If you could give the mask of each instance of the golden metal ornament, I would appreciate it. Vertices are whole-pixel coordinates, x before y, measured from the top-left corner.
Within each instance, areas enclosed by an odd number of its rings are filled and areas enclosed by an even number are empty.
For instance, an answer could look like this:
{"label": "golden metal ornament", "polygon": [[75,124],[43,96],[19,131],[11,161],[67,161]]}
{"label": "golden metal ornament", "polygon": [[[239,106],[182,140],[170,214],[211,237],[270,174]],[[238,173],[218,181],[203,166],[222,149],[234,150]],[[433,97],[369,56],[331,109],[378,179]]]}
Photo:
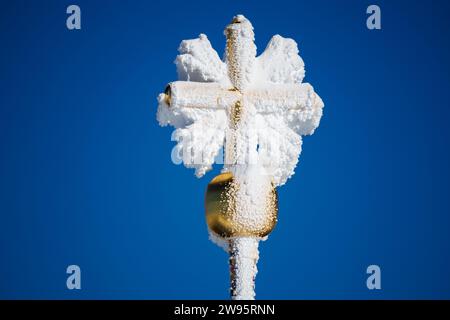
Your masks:
{"label": "golden metal ornament", "polygon": [[239,220],[236,211],[236,193],[238,186],[235,182],[232,173],[225,172],[212,179],[207,188],[205,199],[206,218],[209,229],[221,238],[246,237],[263,237],[269,234],[274,228],[277,222],[278,212],[278,197],[276,189],[272,185],[272,189],[268,196],[262,223],[255,225],[251,225],[243,223]]}

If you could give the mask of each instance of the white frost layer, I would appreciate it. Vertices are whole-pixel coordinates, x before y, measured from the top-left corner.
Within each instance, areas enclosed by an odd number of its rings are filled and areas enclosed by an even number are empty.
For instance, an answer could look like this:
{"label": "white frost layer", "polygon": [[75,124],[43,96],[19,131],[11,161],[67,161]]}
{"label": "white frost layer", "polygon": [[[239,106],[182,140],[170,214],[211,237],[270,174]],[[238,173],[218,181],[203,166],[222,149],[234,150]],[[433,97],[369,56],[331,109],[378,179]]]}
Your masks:
{"label": "white frost layer", "polygon": [[245,237],[243,238],[238,238],[230,240],[229,248],[231,273],[234,274],[231,285],[232,297],[233,300],[255,300],[255,279],[257,272],[257,264],[259,257],[259,253],[258,248],[259,240],[255,238]]}
{"label": "white frost layer", "polygon": [[209,238],[213,243],[220,247],[225,251],[228,253],[229,251],[229,239],[225,239],[219,236],[208,228]]}
{"label": "white frost layer", "polygon": [[273,211],[273,204],[271,203],[272,181],[271,183],[272,177],[266,173],[262,167],[258,165],[252,166],[238,166],[233,167],[233,175],[238,188],[236,191],[236,206],[234,219],[238,222],[239,225],[244,226],[248,230],[260,230],[264,228],[268,222],[267,218]]}
{"label": "white frost layer", "polygon": [[218,110],[219,112],[208,109],[194,108],[172,108],[167,105],[162,94],[158,97],[159,103],[157,117],[160,125],[165,125],[170,124],[176,128],[172,135],[172,140],[177,142],[174,152],[182,159],[184,165],[188,168],[194,168],[197,177],[203,176],[207,171],[211,169],[215,159],[224,144],[224,140],[227,123],[227,116],[225,110]]}
{"label": "white frost layer", "polygon": [[236,90],[230,90],[230,88],[220,83],[202,83],[186,81],[176,81],[169,84],[171,91],[171,98],[170,107],[176,109],[192,108],[205,109],[228,109],[236,103],[244,98],[246,103],[250,103],[255,107],[258,114],[277,113],[281,113],[294,110],[300,111],[299,115],[304,119],[311,118],[315,110],[321,109],[323,104],[319,96],[314,92],[314,88],[309,83],[299,84],[266,84],[246,90],[244,94]]}
{"label": "white frost layer", "polygon": [[[303,61],[299,55],[297,45],[294,40],[277,35],[272,38],[265,50],[259,57],[255,58],[256,48],[253,41],[254,37],[253,28],[248,20],[239,15],[234,18],[239,22],[230,24],[225,31],[232,34],[230,46],[232,50],[225,53],[225,62],[221,61],[206,36],[202,34],[198,39],[186,40],[181,43],[176,63],[180,80],[192,81],[191,94],[175,97],[172,108],[166,105],[163,94],[158,98],[159,104],[157,118],[161,125],[170,124],[181,131],[176,131],[177,149],[183,157],[183,161],[187,167],[196,168],[196,175],[200,177],[212,167],[213,156],[219,153],[230,130],[228,116],[228,111],[234,104],[234,99],[242,97],[244,108],[252,108],[253,116],[248,122],[248,127],[240,133],[241,145],[247,145],[248,152],[241,159],[248,157],[261,161],[267,173],[272,175],[274,186],[282,186],[294,172],[300,154],[302,142],[301,135],[311,135],[319,125],[322,114],[323,103],[310,84],[301,83],[305,74]],[[222,92],[218,98],[213,90],[195,89],[195,83],[208,83],[219,88]],[[227,91],[234,87],[245,89],[240,92]],[[204,153],[206,159],[201,159]]]}
{"label": "white frost layer", "polygon": [[[252,24],[243,16],[238,14],[226,29],[227,43],[225,61],[221,61],[205,35],[201,34],[198,39],[186,40],[181,43],[176,61],[179,79],[190,83],[173,83],[171,99],[163,94],[159,94],[157,118],[161,126],[170,124],[176,128],[173,137],[177,142],[176,150],[181,156],[186,167],[195,168],[198,178],[210,169],[216,156],[227,140],[226,159],[231,159],[224,169],[232,171],[238,186],[236,197],[236,217],[243,226],[257,227],[264,223],[268,207],[267,198],[273,187],[282,185],[294,172],[302,146],[302,135],[312,134],[319,124],[322,114],[323,103],[310,84],[302,84],[305,73],[303,61],[299,55],[296,41],[277,35],[273,37],[263,53],[257,58]],[[232,299],[255,299],[254,282],[257,271],[256,265],[259,258],[258,245],[260,239],[247,237],[224,240],[210,232],[210,238],[230,253],[230,263],[234,277],[232,285]],[[239,113],[234,112],[238,106],[242,109]],[[206,86],[197,83],[211,83]]]}
{"label": "white frost layer", "polygon": [[211,44],[206,35],[200,34],[198,39],[187,40],[183,40],[180,45],[179,48],[180,55],[178,55],[175,61],[177,68],[178,76],[179,80],[199,82],[219,82],[227,77],[227,69],[225,63],[221,61],[216,51],[212,48]]}

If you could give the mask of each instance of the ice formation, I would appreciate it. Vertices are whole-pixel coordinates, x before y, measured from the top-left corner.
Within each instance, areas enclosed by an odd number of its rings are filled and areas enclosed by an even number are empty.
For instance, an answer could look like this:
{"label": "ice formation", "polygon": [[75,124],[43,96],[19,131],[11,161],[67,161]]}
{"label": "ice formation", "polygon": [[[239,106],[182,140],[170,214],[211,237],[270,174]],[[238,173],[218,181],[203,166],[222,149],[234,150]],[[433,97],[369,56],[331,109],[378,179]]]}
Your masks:
{"label": "ice formation", "polygon": [[302,135],[311,135],[319,124],[322,113],[323,103],[310,84],[302,83],[305,74],[303,61],[299,55],[296,41],[276,35],[271,39],[264,52],[257,58],[252,24],[243,16],[238,14],[225,29],[227,43],[223,62],[212,47],[206,35],[202,34],[196,39],[182,41],[176,61],[179,81],[170,83],[165,92],[159,95],[157,118],[161,126],[170,125],[176,128],[174,136],[177,143],[176,147],[186,167],[194,168],[198,178],[210,170],[219,151],[224,147],[225,155],[224,172],[232,172],[233,179],[228,201],[232,202],[232,216],[235,229],[241,229],[252,235],[226,238],[222,235],[211,232],[211,239],[226,249],[230,254],[230,264],[235,275],[232,286],[232,298],[237,299],[254,299],[254,278],[257,272],[256,265],[258,258],[258,243],[261,238],[255,230],[261,230],[267,222],[268,213],[274,205],[272,194],[275,187],[283,185],[294,172],[302,146]]}

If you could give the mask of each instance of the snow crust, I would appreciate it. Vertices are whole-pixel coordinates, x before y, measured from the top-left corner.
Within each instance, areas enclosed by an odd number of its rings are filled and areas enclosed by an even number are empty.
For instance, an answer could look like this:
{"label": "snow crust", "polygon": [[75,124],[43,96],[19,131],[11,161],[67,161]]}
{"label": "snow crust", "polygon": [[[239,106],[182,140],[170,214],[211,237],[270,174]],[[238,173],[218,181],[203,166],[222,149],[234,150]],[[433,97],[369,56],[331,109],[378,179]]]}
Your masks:
{"label": "snow crust", "polygon": [[[273,188],[284,184],[294,173],[302,148],[302,136],[311,135],[319,125],[324,104],[322,100],[309,83],[302,83],[305,75],[304,64],[295,41],[276,35],[271,39],[263,53],[257,57],[252,24],[243,16],[238,14],[225,29],[227,43],[223,61],[212,47],[206,35],[202,34],[196,39],[182,41],[179,47],[179,54],[175,61],[179,80],[169,84],[171,90],[158,96],[157,120],[161,126],[171,125],[176,128],[172,137],[177,143],[175,151],[182,156],[184,166],[195,169],[196,177],[201,177],[211,168],[218,153],[225,148],[224,171],[232,171],[236,187],[233,194],[236,205],[236,218],[240,225],[251,230],[267,223],[267,215],[274,203]],[[257,272],[256,263],[259,257],[258,249],[259,237],[223,239],[209,230],[211,240],[230,253],[230,265],[236,274],[236,281],[232,286],[234,299],[254,299],[254,278]]]}
{"label": "snow crust", "polygon": [[235,300],[255,300],[255,279],[257,272],[257,263],[259,259],[259,249],[258,251],[259,240],[252,238],[244,237],[230,240],[230,265],[232,277],[231,289],[232,299]]}
{"label": "snow crust", "polygon": [[[295,41],[276,35],[271,39],[265,50],[260,56],[256,57],[253,28],[250,22],[242,16],[236,16],[238,23],[230,24],[224,34],[231,33],[235,51],[226,50],[224,61],[221,61],[217,53],[212,47],[206,35],[202,34],[196,39],[182,41],[179,48],[180,53],[175,60],[179,79],[187,82],[178,81],[171,84],[173,100],[169,108],[162,93],[158,98],[159,105],[157,115],[160,126],[171,125],[176,128],[175,139],[178,143],[176,148],[183,156],[183,162],[189,168],[194,168],[196,176],[201,177],[211,168],[215,157],[224,146],[227,133],[231,130],[228,119],[230,109],[237,100],[242,99],[252,118],[247,121],[247,128],[241,130],[240,138],[246,139],[247,156],[240,159],[252,157],[256,161],[263,161],[266,172],[270,175],[275,186],[282,186],[293,174],[301,152],[302,140],[301,136],[313,134],[321,120],[323,103],[310,84],[301,83],[305,74],[304,63],[301,58]],[[237,86],[242,90],[230,91]],[[256,151],[259,157],[254,157]],[[198,83],[205,85],[199,87]]]}

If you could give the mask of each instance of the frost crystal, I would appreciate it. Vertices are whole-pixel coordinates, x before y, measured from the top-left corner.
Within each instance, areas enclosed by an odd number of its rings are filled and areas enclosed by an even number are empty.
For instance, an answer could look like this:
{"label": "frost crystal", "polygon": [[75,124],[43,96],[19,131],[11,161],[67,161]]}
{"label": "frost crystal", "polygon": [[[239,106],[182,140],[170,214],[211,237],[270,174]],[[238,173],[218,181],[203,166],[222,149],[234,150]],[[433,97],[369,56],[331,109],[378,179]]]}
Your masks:
{"label": "frost crystal", "polygon": [[[241,130],[239,139],[244,139],[241,158],[244,162],[251,158],[261,164],[270,176],[275,186],[283,185],[294,172],[301,150],[302,141],[301,136],[312,134],[319,124],[322,113],[323,103],[310,84],[302,83],[305,73],[304,64],[294,40],[275,35],[270,41],[263,53],[257,58],[252,24],[244,17],[238,14],[224,32],[229,38],[223,62],[212,47],[206,35],[202,34],[196,39],[182,41],[179,48],[180,53],[175,60],[180,81],[172,84],[172,102],[169,106],[162,93],[158,99],[159,103],[157,118],[161,126],[169,124],[176,128],[177,149],[183,157],[183,161],[187,168],[195,168],[197,177],[203,176],[211,168],[216,156],[224,145],[230,126],[227,118],[234,103],[243,98],[247,101],[245,111],[251,118],[247,119],[245,131]],[[212,83],[207,92],[203,87],[196,88],[196,83]]]}
{"label": "frost crystal", "polygon": [[[218,219],[212,220],[209,231],[211,240],[229,252],[232,278],[232,299],[254,299],[254,281],[257,271],[256,264],[259,258],[258,245],[260,240],[264,240],[276,223],[278,201],[275,187],[283,185],[294,172],[301,150],[303,135],[311,135],[319,125],[324,104],[309,83],[302,83],[305,73],[304,66],[295,41],[276,35],[271,39],[264,52],[257,58],[252,24],[243,16],[239,14],[225,30],[227,44],[223,62],[219,57],[206,36],[202,34],[196,39],[182,41],[179,48],[180,53],[175,60],[180,81],[170,83],[165,92],[159,95],[157,118],[161,126],[170,125],[176,128],[173,137],[177,142],[176,149],[186,167],[195,169],[196,176],[200,177],[210,170],[216,157],[223,148],[225,156],[224,172],[233,179],[227,180],[228,185],[221,194],[222,198],[218,205],[223,210],[217,213],[217,208],[211,209]],[[213,195],[220,188],[219,184],[211,191]]]}

